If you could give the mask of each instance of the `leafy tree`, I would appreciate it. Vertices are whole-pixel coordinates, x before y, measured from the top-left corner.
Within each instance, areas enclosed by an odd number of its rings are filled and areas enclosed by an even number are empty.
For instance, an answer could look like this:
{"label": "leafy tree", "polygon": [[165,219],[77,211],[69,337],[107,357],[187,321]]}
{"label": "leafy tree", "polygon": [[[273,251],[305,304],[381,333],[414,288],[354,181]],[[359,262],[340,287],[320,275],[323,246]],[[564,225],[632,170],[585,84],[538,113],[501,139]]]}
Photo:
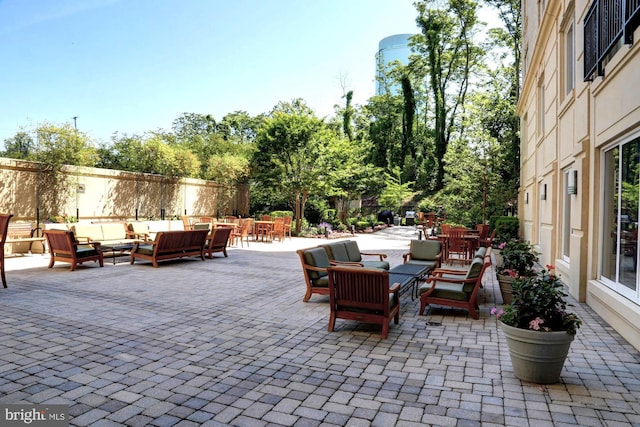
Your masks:
{"label": "leafy tree", "polygon": [[478,22],[476,13],[477,3],[472,0],[423,0],[415,4],[418,14],[416,21],[422,33],[413,37],[413,47],[419,54],[412,57],[412,70],[420,70],[428,76],[434,115],[434,140],[435,156],[438,161],[435,186],[435,190],[443,189],[445,164],[444,156],[453,133],[456,129],[456,121],[464,103],[471,73],[481,58],[482,50],[474,44],[473,40]]}
{"label": "leafy tree", "polygon": [[336,207],[338,211],[338,219],[346,224],[348,215],[348,202],[370,194],[378,194],[384,186],[383,171],[379,168],[367,163],[366,159],[371,148],[371,144],[365,141],[357,142],[344,138],[333,138],[331,144],[327,145],[327,156],[329,160],[328,169],[328,181],[331,185],[327,191],[327,195],[336,199]]}
{"label": "leafy tree", "polygon": [[401,171],[397,166],[393,171],[393,174],[385,173],[386,186],[382,193],[378,199],[380,205],[391,210],[399,211],[402,205],[413,195],[413,191],[411,189],[413,182],[409,182],[401,183]]}
{"label": "leafy tree", "polygon": [[310,195],[324,192],[326,173],[326,145],[334,136],[306,105],[303,100],[297,99],[290,103],[279,103],[265,121],[256,139],[256,150],[253,161],[256,184],[264,193],[281,193],[292,203],[296,224],[296,230],[300,232],[305,205]]}
{"label": "leafy tree", "polygon": [[62,165],[93,166],[98,162],[97,150],[92,144],[89,138],[85,133],[78,130],[68,124],[57,125],[44,123],[38,126],[36,130],[38,148],[33,155],[33,160],[39,161],[46,165],[51,169],[59,169]]}
{"label": "leafy tree", "polygon": [[25,131],[18,131],[14,136],[4,140],[5,151],[1,155],[5,157],[17,159],[27,159],[34,154],[35,148],[35,142],[29,133]]}

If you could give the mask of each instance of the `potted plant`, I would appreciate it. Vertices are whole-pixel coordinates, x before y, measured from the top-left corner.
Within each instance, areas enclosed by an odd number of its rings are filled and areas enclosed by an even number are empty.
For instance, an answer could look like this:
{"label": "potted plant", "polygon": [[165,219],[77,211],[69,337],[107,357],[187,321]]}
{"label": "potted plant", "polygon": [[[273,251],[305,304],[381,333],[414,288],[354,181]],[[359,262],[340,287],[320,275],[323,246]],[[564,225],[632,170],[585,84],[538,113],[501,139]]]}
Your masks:
{"label": "potted plant", "polygon": [[520,379],[540,384],[550,384],[558,381],[571,343],[582,322],[575,313],[567,313],[562,281],[552,272],[553,266],[548,266],[532,276],[521,276],[513,283],[513,301],[503,308],[491,310],[499,320],[507,342],[515,375]]}
{"label": "potted plant", "polygon": [[515,278],[530,276],[534,274],[533,266],[539,261],[538,254],[529,242],[519,239],[512,239],[499,245],[502,262],[496,269],[496,273],[504,304],[509,304],[512,300],[512,288]]}

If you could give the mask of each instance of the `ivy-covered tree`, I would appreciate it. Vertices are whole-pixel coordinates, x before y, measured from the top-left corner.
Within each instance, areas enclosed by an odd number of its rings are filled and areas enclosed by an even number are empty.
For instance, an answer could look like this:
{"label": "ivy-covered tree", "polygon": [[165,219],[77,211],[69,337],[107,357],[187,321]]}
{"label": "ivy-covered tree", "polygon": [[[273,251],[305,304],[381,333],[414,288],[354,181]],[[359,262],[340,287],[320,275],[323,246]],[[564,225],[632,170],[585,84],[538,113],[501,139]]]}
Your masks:
{"label": "ivy-covered tree", "polygon": [[465,102],[471,74],[482,58],[483,52],[474,42],[478,23],[477,16],[477,2],[470,0],[422,0],[415,4],[418,14],[416,21],[422,33],[412,37],[414,50],[419,54],[411,57],[411,69],[422,74],[428,78],[434,117],[434,155],[438,162],[434,190],[442,189],[444,185],[445,163],[445,155],[449,143],[460,122],[460,114]]}

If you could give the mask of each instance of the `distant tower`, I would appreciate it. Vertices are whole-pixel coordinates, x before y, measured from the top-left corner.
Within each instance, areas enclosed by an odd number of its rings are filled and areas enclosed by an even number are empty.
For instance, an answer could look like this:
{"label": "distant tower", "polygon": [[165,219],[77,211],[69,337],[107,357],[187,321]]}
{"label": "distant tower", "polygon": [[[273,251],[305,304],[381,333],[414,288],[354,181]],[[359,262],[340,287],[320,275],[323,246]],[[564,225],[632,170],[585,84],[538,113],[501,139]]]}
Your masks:
{"label": "distant tower", "polygon": [[[382,39],[379,43],[379,48],[376,54],[376,95],[381,95],[384,88],[380,86],[379,82],[384,75],[388,67],[389,63],[397,60],[407,66],[412,49],[409,46],[409,38],[413,34],[396,34]],[[394,86],[393,91],[400,91],[399,87]]]}

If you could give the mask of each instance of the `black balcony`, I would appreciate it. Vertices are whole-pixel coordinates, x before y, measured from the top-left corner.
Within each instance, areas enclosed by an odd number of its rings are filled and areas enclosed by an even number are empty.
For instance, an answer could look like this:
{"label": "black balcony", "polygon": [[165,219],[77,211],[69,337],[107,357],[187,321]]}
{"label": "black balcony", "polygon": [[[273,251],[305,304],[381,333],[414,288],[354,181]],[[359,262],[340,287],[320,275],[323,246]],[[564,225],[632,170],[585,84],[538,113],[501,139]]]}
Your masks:
{"label": "black balcony", "polygon": [[589,9],[584,21],[584,81],[590,81],[596,76],[604,76],[603,64],[606,58],[615,48],[617,44],[621,39],[627,44],[633,44],[633,33],[640,23],[640,0],[594,0]]}

